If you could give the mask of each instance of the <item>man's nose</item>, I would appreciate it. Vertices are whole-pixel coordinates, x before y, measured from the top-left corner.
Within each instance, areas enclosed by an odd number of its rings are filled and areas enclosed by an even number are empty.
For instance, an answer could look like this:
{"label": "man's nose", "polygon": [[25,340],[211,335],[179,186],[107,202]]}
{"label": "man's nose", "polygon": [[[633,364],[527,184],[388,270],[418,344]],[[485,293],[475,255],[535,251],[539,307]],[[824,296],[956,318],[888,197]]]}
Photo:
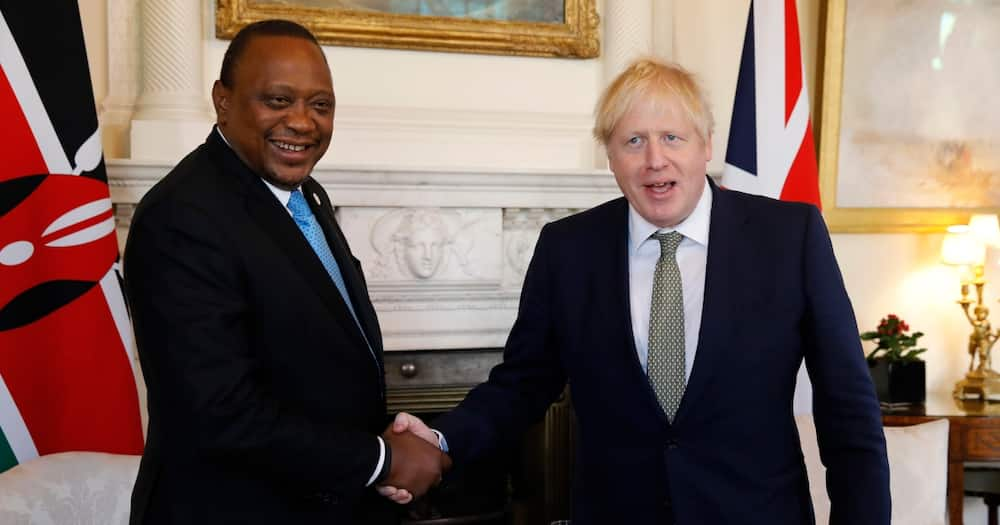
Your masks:
{"label": "man's nose", "polygon": [[656,140],[649,142],[646,151],[646,164],[649,169],[656,170],[662,169],[669,163],[666,150],[666,148]]}
{"label": "man's nose", "polygon": [[316,128],[316,123],[311,116],[307,104],[303,102],[291,105],[284,121],[288,127],[300,133],[305,133],[311,131]]}

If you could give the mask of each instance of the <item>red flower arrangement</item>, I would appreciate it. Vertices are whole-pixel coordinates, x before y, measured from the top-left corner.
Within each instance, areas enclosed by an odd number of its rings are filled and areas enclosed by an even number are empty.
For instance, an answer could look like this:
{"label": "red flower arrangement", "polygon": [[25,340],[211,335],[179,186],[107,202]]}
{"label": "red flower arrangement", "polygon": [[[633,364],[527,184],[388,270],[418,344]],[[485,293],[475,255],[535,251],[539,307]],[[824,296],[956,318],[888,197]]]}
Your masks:
{"label": "red flower arrangement", "polygon": [[[927,348],[915,348],[918,339],[924,335],[922,332],[906,333],[911,329],[907,323],[894,314],[890,314],[881,320],[875,331],[862,332],[859,337],[864,341],[876,339],[877,347],[865,357],[870,361],[881,358],[891,361],[901,361],[906,362],[919,361],[919,354],[925,352]],[[881,356],[877,355],[880,351],[884,353]]]}

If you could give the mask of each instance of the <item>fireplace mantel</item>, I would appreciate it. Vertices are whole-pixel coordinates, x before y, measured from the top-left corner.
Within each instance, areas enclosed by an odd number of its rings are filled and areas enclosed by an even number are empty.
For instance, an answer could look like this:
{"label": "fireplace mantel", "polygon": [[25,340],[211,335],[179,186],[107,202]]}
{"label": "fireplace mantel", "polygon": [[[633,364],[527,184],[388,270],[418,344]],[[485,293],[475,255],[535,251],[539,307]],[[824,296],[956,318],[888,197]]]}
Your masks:
{"label": "fireplace mantel", "polygon": [[[383,333],[385,348],[389,351],[502,347],[515,316],[521,281],[543,224],[621,195],[610,172],[604,170],[490,169],[359,167],[321,165],[312,174],[327,190],[337,209],[338,220],[363,267]],[[141,197],[172,168],[172,162],[111,159],[107,162],[110,186],[120,233],[127,232],[134,207]]]}

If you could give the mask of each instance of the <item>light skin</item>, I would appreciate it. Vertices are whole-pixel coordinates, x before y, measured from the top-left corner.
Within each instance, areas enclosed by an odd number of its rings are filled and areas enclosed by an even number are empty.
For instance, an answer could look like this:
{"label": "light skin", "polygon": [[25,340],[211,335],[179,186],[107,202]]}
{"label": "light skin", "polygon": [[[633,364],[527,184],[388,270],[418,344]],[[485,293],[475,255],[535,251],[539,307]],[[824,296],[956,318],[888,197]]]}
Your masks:
{"label": "light skin", "polygon": [[654,100],[641,99],[617,122],[606,145],[610,167],[621,190],[628,201],[645,220],[659,227],[674,227],[690,215],[706,187],[705,172],[712,155],[711,141],[701,137],[692,122],[685,115],[676,101],[669,99]]}
{"label": "light skin", "polygon": [[330,71],[321,50],[311,41],[301,38],[282,36],[258,36],[249,41],[234,70],[232,85],[227,87],[219,81],[215,82],[212,93],[219,128],[236,153],[255,173],[276,186],[290,191],[299,187],[328,148],[332,137],[335,99]]}

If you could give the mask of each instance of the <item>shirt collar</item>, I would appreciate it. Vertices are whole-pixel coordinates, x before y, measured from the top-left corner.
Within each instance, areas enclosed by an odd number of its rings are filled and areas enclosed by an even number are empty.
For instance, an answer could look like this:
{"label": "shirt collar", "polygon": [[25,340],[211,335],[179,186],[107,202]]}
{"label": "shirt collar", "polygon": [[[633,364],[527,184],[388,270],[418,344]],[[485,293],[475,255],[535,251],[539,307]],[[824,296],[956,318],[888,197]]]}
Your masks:
{"label": "shirt collar", "polygon": [[282,205],[287,208],[292,192],[278,187],[272,184],[268,181],[262,178],[261,179],[263,183],[267,186]]}
{"label": "shirt collar", "polygon": [[658,231],[664,232],[679,231],[684,237],[704,246],[708,247],[711,210],[713,199],[711,186],[706,179],[702,193],[692,213],[680,223],[673,227],[667,228],[660,228],[650,223],[638,213],[636,209],[629,202],[629,241],[630,255],[634,255],[642,244],[654,233]]}
{"label": "shirt collar", "polygon": [[218,135],[228,147],[232,148],[231,144],[222,132],[218,125],[217,124],[214,128],[215,131]]}
{"label": "shirt collar", "polygon": [[[280,188],[274,185],[260,176],[260,179],[274,195],[282,205],[287,208],[288,204],[290,200],[291,192]],[[216,125],[215,130],[227,146],[232,150],[232,146],[219,127]]]}

